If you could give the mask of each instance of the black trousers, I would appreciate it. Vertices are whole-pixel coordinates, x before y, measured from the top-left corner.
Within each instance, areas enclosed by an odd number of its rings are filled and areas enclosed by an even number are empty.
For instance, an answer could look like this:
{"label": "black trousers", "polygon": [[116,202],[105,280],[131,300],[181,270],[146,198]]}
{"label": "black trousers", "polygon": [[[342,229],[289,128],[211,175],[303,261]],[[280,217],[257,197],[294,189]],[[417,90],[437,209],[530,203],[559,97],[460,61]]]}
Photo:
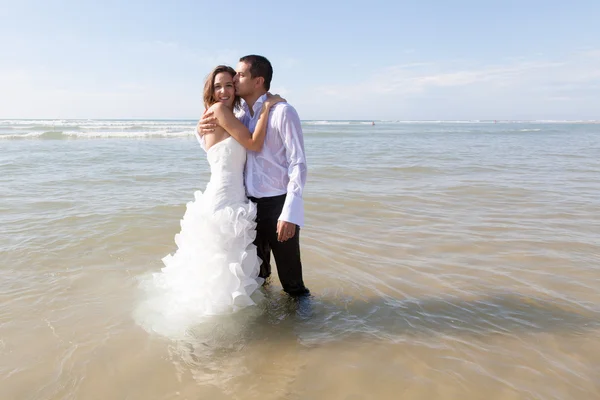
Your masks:
{"label": "black trousers", "polygon": [[256,203],[257,207],[257,234],[254,244],[256,245],[258,254],[262,261],[259,276],[266,279],[271,275],[271,267],[270,260],[272,251],[275,259],[278,275],[282,284],[284,291],[293,296],[305,295],[310,293],[304,284],[302,274],[302,266],[300,254],[300,228],[297,227],[295,235],[291,238],[280,243],[277,239],[277,224],[286,198],[285,194],[280,196],[260,198],[250,197],[250,200]]}

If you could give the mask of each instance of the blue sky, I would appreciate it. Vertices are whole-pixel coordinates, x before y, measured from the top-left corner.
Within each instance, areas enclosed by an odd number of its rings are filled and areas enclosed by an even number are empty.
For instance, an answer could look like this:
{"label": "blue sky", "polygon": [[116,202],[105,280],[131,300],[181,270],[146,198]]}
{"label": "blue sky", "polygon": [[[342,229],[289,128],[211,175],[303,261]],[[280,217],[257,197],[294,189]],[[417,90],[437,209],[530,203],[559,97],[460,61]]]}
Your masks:
{"label": "blue sky", "polygon": [[234,66],[241,55],[261,54],[270,59],[275,69],[272,91],[282,94],[298,111],[302,119],[449,120],[476,119],[600,119],[600,1],[479,1],[300,1],[296,2],[176,1],[56,1],[0,0],[0,118],[197,118],[202,112],[201,94],[204,78],[211,68],[221,63]]}

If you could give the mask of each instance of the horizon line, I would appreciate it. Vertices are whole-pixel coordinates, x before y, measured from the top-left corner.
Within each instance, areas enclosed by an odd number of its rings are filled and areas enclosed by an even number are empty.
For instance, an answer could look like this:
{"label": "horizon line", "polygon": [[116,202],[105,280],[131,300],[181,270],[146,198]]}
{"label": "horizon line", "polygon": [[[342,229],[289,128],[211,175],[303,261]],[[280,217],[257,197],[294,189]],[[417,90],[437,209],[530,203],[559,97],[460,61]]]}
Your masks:
{"label": "horizon line", "polygon": [[[335,122],[425,122],[496,122],[500,123],[513,122],[558,122],[573,123],[578,122],[599,123],[600,119],[511,119],[324,119],[301,119],[301,122],[328,121]],[[43,120],[52,121],[68,120],[75,121],[197,121],[197,118],[42,118],[8,118],[0,117],[0,121],[39,121]]]}

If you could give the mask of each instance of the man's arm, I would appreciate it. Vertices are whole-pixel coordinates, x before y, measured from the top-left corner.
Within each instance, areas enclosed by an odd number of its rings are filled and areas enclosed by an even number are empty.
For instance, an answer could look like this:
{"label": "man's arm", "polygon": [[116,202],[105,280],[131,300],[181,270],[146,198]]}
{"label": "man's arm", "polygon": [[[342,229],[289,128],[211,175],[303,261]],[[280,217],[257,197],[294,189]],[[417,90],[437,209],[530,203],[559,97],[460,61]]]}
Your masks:
{"label": "man's arm", "polygon": [[[281,134],[284,144],[288,166],[288,172],[289,180],[286,198],[282,212],[279,218],[278,228],[279,240],[286,240],[295,235],[296,226],[304,226],[304,216],[303,191],[307,175],[307,167],[304,148],[304,142],[300,119],[295,109],[288,105],[284,105],[281,110],[282,114],[280,129]],[[290,224],[285,224],[281,222],[287,222]]]}
{"label": "man's arm", "polygon": [[196,137],[202,149],[206,152],[205,134],[213,133],[215,129],[217,120],[214,115],[213,111],[205,111],[202,117],[198,122],[196,126]]}
{"label": "man's arm", "polygon": [[[202,117],[198,122],[196,126],[196,137],[199,142],[202,149],[206,151],[206,147],[204,135],[213,133],[214,132],[218,122],[218,120],[212,110],[206,110]],[[243,111],[239,111],[234,114],[236,114],[236,118],[242,122],[246,127],[248,122],[244,120],[245,113]],[[284,101],[286,100],[282,99]]]}
{"label": "man's arm", "polygon": [[205,152],[206,150],[206,146],[204,134],[200,132],[200,127],[199,129],[200,122],[199,122],[196,128],[196,135],[195,135],[201,147]]}

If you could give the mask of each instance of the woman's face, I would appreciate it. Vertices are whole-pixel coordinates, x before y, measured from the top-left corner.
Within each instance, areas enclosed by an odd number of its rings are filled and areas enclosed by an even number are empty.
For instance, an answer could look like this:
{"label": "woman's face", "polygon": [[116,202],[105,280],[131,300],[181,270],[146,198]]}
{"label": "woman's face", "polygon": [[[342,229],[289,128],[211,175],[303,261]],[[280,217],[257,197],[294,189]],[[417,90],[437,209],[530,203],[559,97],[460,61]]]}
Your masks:
{"label": "woman's face", "polygon": [[233,81],[233,77],[227,72],[221,72],[216,75],[214,81],[214,97],[217,102],[221,102],[227,105],[228,107],[233,108],[233,105],[235,97],[235,89]]}

